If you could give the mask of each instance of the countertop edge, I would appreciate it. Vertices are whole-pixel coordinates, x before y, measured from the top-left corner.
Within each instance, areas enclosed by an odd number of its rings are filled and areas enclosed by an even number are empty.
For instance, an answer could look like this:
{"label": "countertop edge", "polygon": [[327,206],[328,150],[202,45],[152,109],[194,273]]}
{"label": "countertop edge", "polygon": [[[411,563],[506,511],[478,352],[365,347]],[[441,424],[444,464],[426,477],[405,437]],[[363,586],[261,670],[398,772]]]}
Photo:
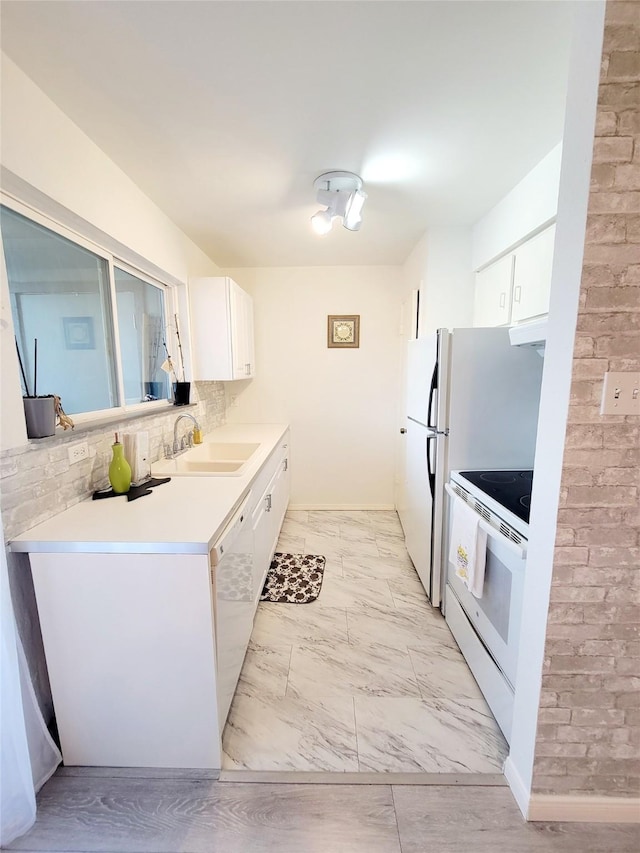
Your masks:
{"label": "countertop edge", "polygon": [[[208,434],[209,441],[218,432],[233,433],[236,429],[240,434],[255,430],[274,430],[268,441],[268,449],[260,453],[258,458],[244,476],[235,481],[240,488],[222,516],[206,531],[206,535],[194,536],[183,540],[161,541],[146,536],[144,540],[126,539],[121,540],[98,537],[91,539],[57,537],[45,528],[53,520],[84,505],[95,503],[89,498],[29,529],[6,543],[7,550],[15,553],[68,554],[80,553],[93,554],[179,554],[208,555],[211,546],[232,516],[236,508],[251,490],[264,467],[291,426],[285,423],[264,423],[260,424],[228,424],[214,430]],[[215,481],[219,478],[181,476],[175,479],[184,482],[196,482],[204,480]],[[37,532],[42,526],[46,530],[39,536]],[[226,441],[234,440],[226,436]]]}

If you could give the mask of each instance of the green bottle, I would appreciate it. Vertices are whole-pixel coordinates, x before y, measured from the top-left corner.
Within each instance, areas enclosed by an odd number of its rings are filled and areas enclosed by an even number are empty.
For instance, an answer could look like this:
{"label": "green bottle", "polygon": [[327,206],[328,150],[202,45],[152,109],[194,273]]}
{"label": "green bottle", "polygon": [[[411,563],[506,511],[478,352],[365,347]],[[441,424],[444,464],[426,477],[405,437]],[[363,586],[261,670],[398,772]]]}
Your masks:
{"label": "green bottle", "polygon": [[122,444],[118,440],[118,433],[115,433],[115,442],[112,446],[113,453],[113,457],[109,467],[109,478],[113,491],[118,494],[123,494],[129,491],[131,483],[131,468],[124,456],[124,449]]}

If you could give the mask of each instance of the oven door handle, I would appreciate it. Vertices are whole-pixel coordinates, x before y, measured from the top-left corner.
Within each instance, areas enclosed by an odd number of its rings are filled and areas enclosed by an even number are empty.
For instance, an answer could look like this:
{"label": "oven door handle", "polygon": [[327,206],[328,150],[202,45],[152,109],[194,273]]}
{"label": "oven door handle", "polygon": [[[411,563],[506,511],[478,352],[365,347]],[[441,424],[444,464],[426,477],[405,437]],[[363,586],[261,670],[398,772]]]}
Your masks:
{"label": "oven door handle", "polygon": [[[509,539],[485,521],[479,515],[479,526],[489,537],[495,540],[518,556],[523,562],[526,558],[527,552],[526,546],[520,545]],[[456,493],[449,484],[445,484],[445,491],[455,500],[465,503]]]}

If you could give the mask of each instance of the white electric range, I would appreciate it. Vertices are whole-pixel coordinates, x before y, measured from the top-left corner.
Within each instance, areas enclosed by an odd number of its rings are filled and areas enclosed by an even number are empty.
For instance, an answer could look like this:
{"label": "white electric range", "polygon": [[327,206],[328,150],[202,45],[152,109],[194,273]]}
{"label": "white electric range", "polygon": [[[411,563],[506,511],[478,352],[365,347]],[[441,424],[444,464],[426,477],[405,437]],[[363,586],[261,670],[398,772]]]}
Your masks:
{"label": "white electric range", "polygon": [[502,471],[452,471],[446,489],[449,496],[449,531],[455,501],[462,501],[478,514],[481,528],[487,533],[486,562],[482,597],[474,597],[456,574],[447,545],[446,556],[445,618],[506,739],[510,740],[519,646],[530,505],[533,470]]}

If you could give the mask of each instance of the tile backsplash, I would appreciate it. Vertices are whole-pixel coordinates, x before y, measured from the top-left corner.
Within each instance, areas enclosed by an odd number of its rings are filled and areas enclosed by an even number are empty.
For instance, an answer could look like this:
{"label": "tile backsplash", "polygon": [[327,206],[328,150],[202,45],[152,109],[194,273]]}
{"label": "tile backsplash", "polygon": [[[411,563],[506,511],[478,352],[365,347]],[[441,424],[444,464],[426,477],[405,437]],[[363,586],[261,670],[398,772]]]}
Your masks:
{"label": "tile backsplash", "polygon": [[[99,426],[70,431],[50,439],[34,440],[23,446],[2,452],[0,456],[0,502],[5,536],[8,540],[90,496],[96,489],[108,486],[108,468],[111,460],[114,432],[125,433],[141,430],[149,431],[151,461],[155,461],[164,454],[164,445],[172,443],[174,419],[182,412],[194,415],[205,434],[225,423],[225,390],[222,382],[199,382],[192,384],[192,398],[195,405],[184,409],[175,407],[156,415],[145,415]],[[84,442],[88,445],[89,453],[87,458],[75,463],[70,462],[69,449]]]}

